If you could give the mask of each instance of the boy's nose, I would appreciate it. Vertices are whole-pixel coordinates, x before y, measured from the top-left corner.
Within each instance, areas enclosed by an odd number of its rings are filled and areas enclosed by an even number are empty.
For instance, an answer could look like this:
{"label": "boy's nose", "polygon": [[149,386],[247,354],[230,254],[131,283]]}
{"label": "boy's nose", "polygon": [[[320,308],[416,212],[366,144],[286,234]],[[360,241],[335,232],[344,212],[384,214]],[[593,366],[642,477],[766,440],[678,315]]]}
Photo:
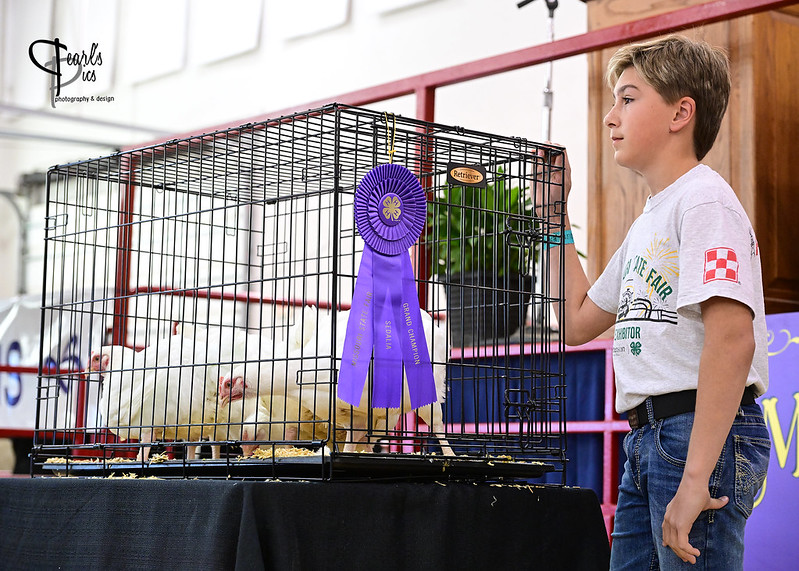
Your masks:
{"label": "boy's nose", "polygon": [[607,127],[613,127],[617,126],[614,111],[613,107],[605,116],[603,120],[603,124]]}

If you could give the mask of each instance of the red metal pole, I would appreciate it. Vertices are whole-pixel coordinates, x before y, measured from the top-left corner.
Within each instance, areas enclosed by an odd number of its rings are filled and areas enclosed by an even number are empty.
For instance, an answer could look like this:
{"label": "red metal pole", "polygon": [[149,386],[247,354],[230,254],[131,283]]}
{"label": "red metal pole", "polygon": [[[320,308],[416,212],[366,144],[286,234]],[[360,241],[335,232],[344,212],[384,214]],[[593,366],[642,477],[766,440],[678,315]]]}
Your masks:
{"label": "red metal pole", "polygon": [[605,383],[604,406],[604,417],[606,425],[603,431],[603,453],[602,502],[603,510],[609,511],[605,515],[606,528],[609,536],[613,528],[613,516],[618,498],[618,491],[619,473],[618,469],[619,455],[619,448],[616,444],[617,432],[614,431],[615,417],[615,378],[613,366],[612,341],[605,352]]}
{"label": "red metal pole", "polygon": [[123,156],[120,172],[122,192],[119,201],[119,225],[114,306],[112,337],[112,344],[125,346],[127,334],[128,298],[130,286],[133,211],[135,194],[135,172],[138,165],[137,155],[130,155],[127,159]]}
{"label": "red metal pole", "polygon": [[[428,293],[425,281],[429,276],[431,253],[432,249],[429,245],[424,248],[414,246],[411,258],[417,266],[413,268],[416,275],[421,281],[418,287],[418,293],[420,305],[424,310],[428,305]],[[430,138],[423,136],[417,150],[420,157],[418,176],[423,190],[429,195],[433,180],[430,175],[434,158]],[[416,117],[427,122],[433,122],[435,107],[435,88],[428,86],[416,89]],[[419,130],[424,130],[420,126]]]}

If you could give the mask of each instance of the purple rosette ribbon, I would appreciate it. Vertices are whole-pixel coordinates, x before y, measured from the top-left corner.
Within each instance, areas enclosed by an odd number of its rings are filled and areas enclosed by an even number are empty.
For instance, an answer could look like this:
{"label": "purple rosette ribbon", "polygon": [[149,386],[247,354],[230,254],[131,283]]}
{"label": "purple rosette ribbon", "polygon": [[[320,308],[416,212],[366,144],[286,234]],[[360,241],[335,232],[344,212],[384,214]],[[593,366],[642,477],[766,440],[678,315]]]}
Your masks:
{"label": "purple rosette ribbon", "polygon": [[412,266],[408,250],[417,240],[423,229],[426,216],[426,197],[418,180],[407,168],[394,164],[383,164],[373,169],[363,177],[356,190],[353,207],[356,225],[365,244],[353,294],[352,306],[346,330],[337,390],[338,398],[354,406],[360,406],[370,362],[374,355],[374,380],[371,406],[375,408],[396,408],[402,406],[403,370],[404,366],[412,409],[437,401],[436,388],[421,315]]}

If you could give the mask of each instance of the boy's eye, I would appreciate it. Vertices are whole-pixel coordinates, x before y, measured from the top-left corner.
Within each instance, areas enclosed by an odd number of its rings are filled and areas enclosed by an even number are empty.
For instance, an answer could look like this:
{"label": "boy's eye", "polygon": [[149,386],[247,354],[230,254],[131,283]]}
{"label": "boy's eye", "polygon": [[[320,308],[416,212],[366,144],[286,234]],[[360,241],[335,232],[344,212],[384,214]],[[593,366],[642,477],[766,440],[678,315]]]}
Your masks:
{"label": "boy's eye", "polygon": [[612,110],[619,102],[623,105],[625,105],[633,101],[633,98],[628,96],[623,96],[618,98],[616,102],[612,105],[611,106],[610,110]]}

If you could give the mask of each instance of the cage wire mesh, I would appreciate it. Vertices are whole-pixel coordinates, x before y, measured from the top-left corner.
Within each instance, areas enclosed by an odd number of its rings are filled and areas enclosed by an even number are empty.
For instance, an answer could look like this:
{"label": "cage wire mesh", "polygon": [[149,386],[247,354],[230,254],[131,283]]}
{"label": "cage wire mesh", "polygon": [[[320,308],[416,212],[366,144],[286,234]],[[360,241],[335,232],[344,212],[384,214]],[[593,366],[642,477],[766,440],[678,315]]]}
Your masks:
{"label": "cage wire mesh", "polygon": [[[562,265],[562,249],[547,247],[563,229],[562,190],[556,167],[560,148],[336,104],[311,111],[53,168],[48,175],[40,373],[33,464],[45,473],[78,475],[153,474],[165,477],[340,478],[356,477],[533,478],[565,468],[563,342],[551,316],[562,311],[562,283],[551,283],[550,262]],[[374,368],[369,369],[364,400],[356,407],[337,399],[338,373],[355,284],[364,250],[352,213],[356,188],[370,169],[389,162],[403,166],[416,175],[428,199],[425,229],[409,251],[439,400],[414,411],[406,397],[399,408],[373,408]],[[534,210],[531,199],[537,194],[544,209]]]}

